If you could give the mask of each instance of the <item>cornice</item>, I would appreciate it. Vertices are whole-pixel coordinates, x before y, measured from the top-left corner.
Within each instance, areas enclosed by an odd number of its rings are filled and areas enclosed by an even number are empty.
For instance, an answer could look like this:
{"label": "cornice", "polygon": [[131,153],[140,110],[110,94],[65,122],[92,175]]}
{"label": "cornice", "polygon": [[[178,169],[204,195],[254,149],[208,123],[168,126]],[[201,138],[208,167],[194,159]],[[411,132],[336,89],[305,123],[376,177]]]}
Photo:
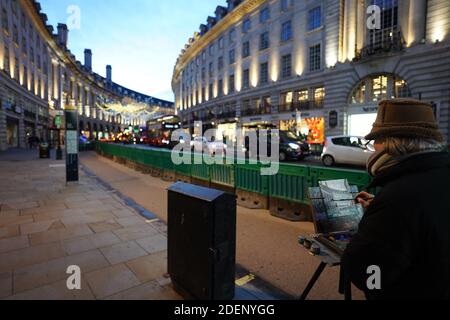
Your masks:
{"label": "cornice", "polygon": [[195,57],[213,41],[217,39],[223,32],[234,25],[267,1],[268,0],[246,0],[229,13],[204,35],[194,41],[186,51],[179,59],[175,66],[172,82],[174,85],[174,80],[177,79],[181,71],[191,59]]}

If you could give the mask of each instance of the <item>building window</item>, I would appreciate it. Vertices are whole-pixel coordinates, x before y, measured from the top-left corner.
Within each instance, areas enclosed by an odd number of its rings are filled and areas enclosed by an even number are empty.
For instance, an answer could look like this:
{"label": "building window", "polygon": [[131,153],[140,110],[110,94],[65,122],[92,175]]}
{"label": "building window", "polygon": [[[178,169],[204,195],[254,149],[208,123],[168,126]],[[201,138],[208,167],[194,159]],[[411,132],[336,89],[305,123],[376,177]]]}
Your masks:
{"label": "building window", "polygon": [[233,49],[229,51],[229,64],[234,64],[235,62],[235,49]]}
{"label": "building window", "polygon": [[316,71],[321,69],[321,46],[322,45],[318,44],[310,48],[309,53],[310,72],[311,71]]}
{"label": "building window", "polygon": [[218,41],[219,48],[222,49],[224,48],[224,41],[223,37],[220,37]]}
{"label": "building window", "polygon": [[205,61],[206,59],[206,51],[203,51],[202,54],[202,60]]}
{"label": "building window", "polygon": [[224,65],[223,56],[220,56],[218,59],[218,70],[223,70]]}
{"label": "building window", "polygon": [[222,97],[223,95],[223,81],[221,78],[218,82],[218,97]]}
{"label": "building window", "polygon": [[268,64],[267,62],[260,64],[260,83],[263,84],[267,84],[269,80],[269,71]]}
{"label": "building window", "polygon": [[263,9],[260,12],[260,23],[264,23],[267,22],[270,18],[270,9],[267,7]]}
{"label": "building window", "polygon": [[18,30],[16,25],[14,25],[13,28],[13,40],[16,44],[17,46],[19,42],[19,35]]}
{"label": "building window", "polygon": [[26,67],[24,67],[23,80],[22,86],[23,85],[26,89],[28,85],[28,71]]}
{"label": "building window", "polygon": [[27,53],[27,45],[25,36],[23,36],[22,39],[22,53],[25,54]]}
{"label": "building window", "polygon": [[379,6],[381,9],[381,29],[375,29],[369,31],[369,43],[373,50],[383,49],[388,46],[401,41],[398,23],[399,22],[398,15],[398,0],[372,0],[370,4]]}
{"label": "building window", "polygon": [[10,74],[10,55],[9,48],[6,44],[4,48],[4,53],[3,68],[7,74]]}
{"label": "building window", "polygon": [[20,68],[19,61],[16,56],[15,61],[15,69],[14,80],[15,78],[18,82],[20,79]]}
{"label": "building window", "polygon": [[281,0],[281,11],[286,11],[290,8],[291,4],[291,0]]}
{"label": "building window", "polygon": [[229,81],[228,88],[229,93],[234,93],[235,91],[235,77],[234,75],[230,75],[229,77]]}
{"label": "building window", "polygon": [[206,78],[206,72],[205,67],[202,67],[201,72],[201,76],[202,80],[205,80]]}
{"label": "building window", "polygon": [[248,18],[244,20],[242,27],[242,32],[245,33],[249,32],[251,29],[251,20]]}
{"label": "building window", "polygon": [[243,47],[242,52],[243,58],[245,58],[249,56],[250,56],[250,42],[248,41],[244,43],[243,42]]}
{"label": "building window", "polygon": [[303,103],[309,101],[309,93],[308,89],[304,89],[297,92],[297,101],[301,103]]}
{"label": "building window", "polygon": [[209,47],[209,54],[211,57],[214,53],[214,44],[211,44]]}
{"label": "building window", "polygon": [[377,77],[372,79],[372,84],[373,88],[372,89],[373,95],[372,100],[375,102],[387,99],[388,98],[387,94],[388,84],[388,77],[383,75]]}
{"label": "building window", "polygon": [[209,77],[213,77],[214,70],[214,66],[212,62],[210,62],[209,67]]}
{"label": "building window", "polygon": [[213,98],[213,84],[211,84],[213,83],[209,84],[209,100],[212,100]]}
{"label": "building window", "polygon": [[236,33],[235,29],[231,29],[229,32],[229,41],[230,43],[234,43],[234,42],[236,38]]}
{"label": "building window", "polygon": [[322,23],[321,8],[320,6],[309,10],[308,15],[308,31],[314,30],[320,27],[321,27]]}
{"label": "building window", "polygon": [[270,44],[269,36],[269,32],[265,32],[260,35],[260,50],[264,50],[268,48],[269,48]]}
{"label": "building window", "polygon": [[9,32],[9,22],[7,13],[6,9],[3,8],[2,11],[2,27],[5,31]]}
{"label": "building window", "polygon": [[289,55],[282,56],[282,78],[285,79],[291,77],[292,73],[292,57],[290,53]]}
{"label": "building window", "polygon": [[314,97],[315,107],[319,107],[317,108],[323,107],[325,96],[325,88],[323,87],[318,88],[314,89]]}
{"label": "building window", "polygon": [[206,100],[206,96],[205,87],[202,87],[201,92],[202,102],[205,102]]}
{"label": "building window", "polygon": [[249,69],[245,69],[243,72],[243,82],[242,80],[243,85],[243,89],[248,89],[250,86],[250,71]]}
{"label": "building window", "polygon": [[290,21],[288,21],[282,24],[281,42],[282,40],[283,42],[291,40],[292,36],[292,22]]}

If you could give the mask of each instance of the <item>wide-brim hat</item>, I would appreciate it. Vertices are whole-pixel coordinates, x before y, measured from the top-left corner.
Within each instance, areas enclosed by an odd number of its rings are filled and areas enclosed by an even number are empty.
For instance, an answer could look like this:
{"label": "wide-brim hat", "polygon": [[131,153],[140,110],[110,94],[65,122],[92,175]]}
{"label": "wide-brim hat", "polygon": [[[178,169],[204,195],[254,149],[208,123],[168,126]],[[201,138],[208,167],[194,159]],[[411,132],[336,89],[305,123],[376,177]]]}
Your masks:
{"label": "wide-brim hat", "polygon": [[370,134],[365,137],[368,140],[375,140],[389,137],[412,138],[417,138],[434,140],[442,143],[444,139],[439,129],[433,110],[432,105],[419,100],[407,99],[394,99],[392,100],[385,100],[380,102],[376,121]]}

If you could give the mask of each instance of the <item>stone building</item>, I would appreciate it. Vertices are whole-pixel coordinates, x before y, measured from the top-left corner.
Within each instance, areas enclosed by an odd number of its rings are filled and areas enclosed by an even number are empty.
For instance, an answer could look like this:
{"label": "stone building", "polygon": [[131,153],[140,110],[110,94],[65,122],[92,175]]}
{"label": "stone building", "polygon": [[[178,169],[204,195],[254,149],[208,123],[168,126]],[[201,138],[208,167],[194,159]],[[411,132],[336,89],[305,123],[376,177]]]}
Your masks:
{"label": "stone building", "polygon": [[192,130],[194,121],[202,119],[206,128],[215,127],[224,132],[232,132],[235,128],[276,127],[283,130],[293,130],[306,135],[310,143],[320,145],[326,136],[347,134],[362,135],[368,133],[374,121],[379,100],[396,97],[411,97],[432,103],[441,128],[447,140],[450,140],[449,122],[450,82],[450,3],[445,0],[257,0],[227,0],[228,7],[219,6],[183,48],[174,68],[172,84],[177,112],[182,118],[184,127]]}
{"label": "stone building", "polygon": [[90,49],[85,50],[84,64],[78,61],[68,48],[69,31],[65,24],[59,24],[56,31],[47,22],[47,16],[41,12],[41,4],[32,0],[1,0],[0,10],[0,150],[5,150],[11,147],[26,147],[28,136],[35,135],[44,140],[54,140],[56,135],[54,119],[66,107],[76,108],[79,112],[80,131],[89,138],[100,138],[119,131],[130,125],[144,125],[148,117],[158,113],[167,114],[173,110],[173,103],[148,96],[113,83],[111,66],[107,66],[107,77],[105,78],[92,71],[92,53]]}

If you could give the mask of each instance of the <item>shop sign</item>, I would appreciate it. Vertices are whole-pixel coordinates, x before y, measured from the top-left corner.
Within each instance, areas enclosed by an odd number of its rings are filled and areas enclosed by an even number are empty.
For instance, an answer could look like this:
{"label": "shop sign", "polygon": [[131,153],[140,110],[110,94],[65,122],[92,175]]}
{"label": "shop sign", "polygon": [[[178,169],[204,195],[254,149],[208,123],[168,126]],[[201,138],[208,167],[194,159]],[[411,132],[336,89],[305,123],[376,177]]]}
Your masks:
{"label": "shop sign", "polygon": [[335,110],[331,111],[330,110],[329,117],[329,124],[330,128],[336,128],[338,125],[338,115],[337,111],[333,111]]}
{"label": "shop sign", "polygon": [[54,120],[54,123],[57,128],[60,129],[62,124],[62,120],[60,115],[57,115]]}
{"label": "shop sign", "polygon": [[363,107],[363,111],[367,113],[377,113],[378,111],[378,107]]}

